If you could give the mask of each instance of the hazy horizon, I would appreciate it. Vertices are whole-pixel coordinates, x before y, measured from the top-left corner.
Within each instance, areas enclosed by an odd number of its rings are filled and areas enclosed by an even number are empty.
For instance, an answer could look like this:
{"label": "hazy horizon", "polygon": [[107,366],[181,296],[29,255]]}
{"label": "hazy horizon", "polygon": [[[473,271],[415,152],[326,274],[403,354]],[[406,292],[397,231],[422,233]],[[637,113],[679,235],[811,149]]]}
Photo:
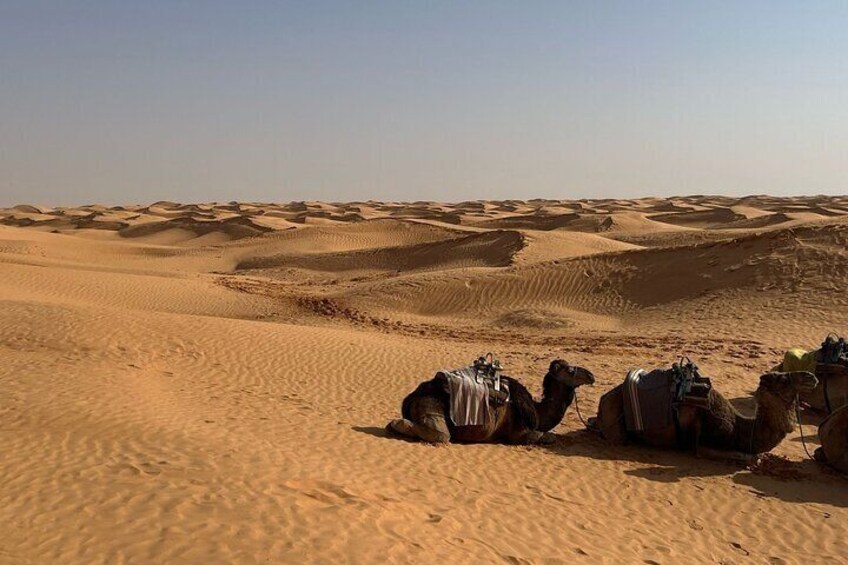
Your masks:
{"label": "hazy horizon", "polygon": [[382,204],[413,205],[423,203],[429,203],[449,205],[480,201],[487,202],[585,202],[624,201],[645,201],[657,199],[679,200],[694,199],[726,198],[736,201],[754,200],[760,198],[771,198],[791,200],[806,200],[844,198],[848,195],[839,193],[828,194],[822,193],[776,195],[771,194],[676,194],[662,195],[650,194],[616,197],[555,197],[496,198],[447,199],[437,200],[361,199],[338,200],[334,199],[293,199],[259,200],[252,199],[222,200],[218,199],[196,200],[173,199],[145,200],[106,201],[44,202],[31,200],[12,202],[5,204],[0,203],[0,207],[30,206],[43,207],[50,209],[76,209],[87,206],[126,207],[152,205],[162,203],[171,203],[183,206],[192,205],[227,205],[231,203],[281,205],[311,202],[340,205],[378,203]]}
{"label": "hazy horizon", "polygon": [[432,2],[416,4],[389,2],[255,2],[245,6],[221,2],[155,2],[127,5],[102,2],[0,2],[0,205],[152,202],[422,200],[626,198],[693,194],[752,195],[848,194],[848,15],[847,2],[645,3],[617,2]]}

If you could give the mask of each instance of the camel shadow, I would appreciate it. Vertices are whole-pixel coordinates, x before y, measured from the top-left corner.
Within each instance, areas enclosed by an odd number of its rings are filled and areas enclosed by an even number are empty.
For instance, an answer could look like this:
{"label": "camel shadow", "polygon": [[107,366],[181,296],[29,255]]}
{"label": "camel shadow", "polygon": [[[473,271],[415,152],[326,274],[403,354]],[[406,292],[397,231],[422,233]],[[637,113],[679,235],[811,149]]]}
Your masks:
{"label": "camel shadow", "polygon": [[696,458],[692,452],[665,450],[632,444],[622,445],[612,445],[595,433],[584,429],[557,435],[555,443],[541,447],[555,454],[568,457],[583,457],[599,460],[629,462],[648,466],[643,468],[625,470],[623,474],[657,482],[672,483],[685,478],[731,475],[742,467],[735,463]]}
{"label": "camel shadow", "polygon": [[[737,474],[732,477],[733,483],[751,488],[751,493],[759,498],[775,498],[786,502],[799,503],[817,503],[842,508],[848,507],[848,479],[831,468],[807,459],[802,461],[795,461],[788,463],[786,471],[794,478],[783,478],[759,474],[749,471]],[[829,517],[829,513],[822,511],[825,517]]]}
{"label": "camel shadow", "polygon": [[736,484],[749,487],[753,495],[762,498],[778,498],[787,502],[818,503],[848,508],[848,478],[841,476],[837,472],[808,459],[801,461],[780,460],[779,469],[751,470],[739,462],[699,458],[690,452],[658,449],[632,444],[618,446],[610,444],[594,432],[583,429],[557,435],[554,443],[542,447],[554,454],[569,457],[583,457],[599,460],[627,462],[641,464],[640,468],[623,470],[623,474],[640,479],[663,483],[674,483],[685,479],[727,476]]}
{"label": "camel shadow", "polygon": [[365,434],[382,439],[394,440],[398,440],[410,443],[420,443],[420,441],[412,438],[389,432],[385,427],[367,426],[352,426],[351,429],[356,432]]}

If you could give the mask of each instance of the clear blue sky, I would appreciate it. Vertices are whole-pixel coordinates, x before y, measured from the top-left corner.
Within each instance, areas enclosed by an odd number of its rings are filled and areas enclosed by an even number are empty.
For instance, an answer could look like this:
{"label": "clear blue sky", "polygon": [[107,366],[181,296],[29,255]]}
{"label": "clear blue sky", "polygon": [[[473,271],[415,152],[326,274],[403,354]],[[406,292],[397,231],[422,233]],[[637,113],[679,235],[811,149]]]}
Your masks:
{"label": "clear blue sky", "polygon": [[145,202],[155,200],[431,199],[608,197],[702,193],[751,194],[848,193],[848,1],[815,1],[429,2],[385,1],[221,2],[214,1],[54,2],[0,0],[0,205],[22,202],[57,204]]}

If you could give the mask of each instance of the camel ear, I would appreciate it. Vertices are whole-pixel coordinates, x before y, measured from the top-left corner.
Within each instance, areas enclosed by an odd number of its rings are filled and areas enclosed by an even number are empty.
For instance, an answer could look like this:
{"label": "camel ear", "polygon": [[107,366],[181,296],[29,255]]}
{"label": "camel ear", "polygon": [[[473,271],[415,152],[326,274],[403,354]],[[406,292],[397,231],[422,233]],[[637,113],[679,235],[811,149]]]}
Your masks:
{"label": "camel ear", "polygon": [[553,361],[552,361],[549,367],[549,372],[552,373],[558,373],[561,367],[562,362],[558,359],[557,359]]}

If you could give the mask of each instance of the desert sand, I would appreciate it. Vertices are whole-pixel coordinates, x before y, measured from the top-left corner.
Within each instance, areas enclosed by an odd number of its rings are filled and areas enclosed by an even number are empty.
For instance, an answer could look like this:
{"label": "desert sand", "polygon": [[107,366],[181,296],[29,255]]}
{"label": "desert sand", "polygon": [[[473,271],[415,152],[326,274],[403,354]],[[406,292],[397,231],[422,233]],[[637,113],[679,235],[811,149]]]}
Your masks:
{"label": "desert sand", "polygon": [[[740,410],[751,410],[758,380],[791,346],[816,347],[830,330],[848,334],[848,197],[691,197],[624,200],[462,202],[244,203],[53,207],[24,204],[0,211],[0,562],[7,563],[337,563],[428,562],[465,563],[839,563],[848,555],[848,480],[806,458],[798,429],[778,446],[769,465],[756,468],[631,446],[613,448],[584,430],[572,406],[550,446],[457,445],[437,447],[390,437],[383,429],[406,394],[440,368],[460,366],[491,350],[537,396],[548,362],[558,357],[593,370],[597,383],[580,389],[577,403],[584,419],[594,415],[599,395],[620,382],[629,366],[658,367],[688,354]],[[804,416],[809,451],[816,448],[815,417]]]}

